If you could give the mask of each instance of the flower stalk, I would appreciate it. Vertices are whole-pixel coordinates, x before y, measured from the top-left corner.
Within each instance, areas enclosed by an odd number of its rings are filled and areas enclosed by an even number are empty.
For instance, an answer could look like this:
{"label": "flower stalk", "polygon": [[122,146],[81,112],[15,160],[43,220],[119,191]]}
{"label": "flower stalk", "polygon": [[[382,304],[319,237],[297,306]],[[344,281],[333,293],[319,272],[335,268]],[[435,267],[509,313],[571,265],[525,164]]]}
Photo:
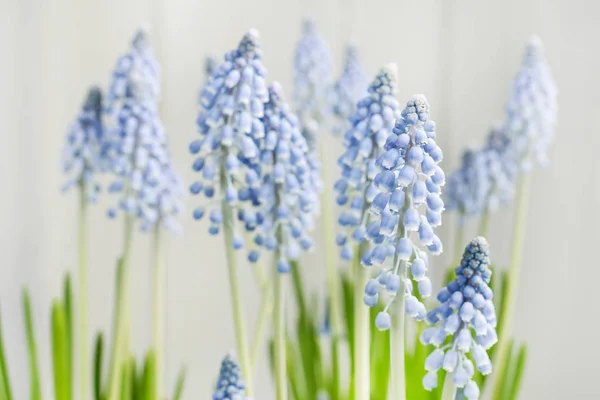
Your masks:
{"label": "flower stalk", "polygon": [[80,395],[82,400],[87,400],[88,388],[87,380],[88,376],[88,360],[87,337],[87,326],[88,322],[87,315],[88,312],[87,307],[88,302],[87,293],[88,246],[88,214],[87,210],[88,206],[88,198],[84,182],[80,182],[80,189],[79,226],[79,276],[79,326],[78,333],[79,355],[79,365],[78,369],[79,375]]}
{"label": "flower stalk", "polygon": [[155,373],[154,390],[155,400],[163,398],[164,351],[164,289],[164,280],[165,268],[163,256],[163,242],[160,224],[156,224],[154,228],[153,239],[153,270],[154,274],[153,287],[153,340],[155,356]]}

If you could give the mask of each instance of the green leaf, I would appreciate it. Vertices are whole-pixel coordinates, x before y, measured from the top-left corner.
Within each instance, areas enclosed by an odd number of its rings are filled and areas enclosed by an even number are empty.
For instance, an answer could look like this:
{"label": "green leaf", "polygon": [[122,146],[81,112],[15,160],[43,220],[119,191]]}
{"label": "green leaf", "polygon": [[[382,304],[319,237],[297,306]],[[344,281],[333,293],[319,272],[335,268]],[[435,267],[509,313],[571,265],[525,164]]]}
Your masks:
{"label": "green leaf", "polygon": [[144,368],[144,399],[156,399],[155,389],[156,387],[155,382],[157,378],[156,373],[156,359],[155,354],[153,349],[148,351],[145,359]]}
{"label": "green leaf", "polygon": [[513,374],[512,370],[513,366],[511,361],[513,357],[513,353],[514,341],[512,338],[508,343],[507,351],[509,356],[509,359],[504,370],[498,371],[500,374],[500,381],[502,384],[502,391],[500,397],[503,400],[508,399],[510,391],[511,385],[512,387],[511,377]]}
{"label": "green leaf", "polygon": [[298,261],[290,261],[290,262],[294,292],[299,312],[299,314],[307,314],[308,312],[305,297],[304,285],[302,277],[300,270]]}
{"label": "green leaf", "polygon": [[4,348],[4,344],[3,333],[1,322],[1,317],[0,320],[0,400],[12,400],[12,395],[10,381],[8,374],[6,359]]}
{"label": "green leaf", "polygon": [[102,400],[102,368],[103,360],[104,338],[102,332],[99,332],[96,337],[94,355],[93,383],[94,387],[94,400]]}
{"label": "green leaf", "polygon": [[[353,343],[354,333],[354,306],[353,299],[354,285],[352,280],[346,272],[342,276],[342,285],[343,307],[344,307],[343,314],[345,320],[346,330],[346,335],[349,344]],[[350,352],[350,359],[352,367],[354,364],[354,355],[353,346],[351,345],[349,346]]]}
{"label": "green leaf", "polygon": [[132,382],[133,380],[130,374],[131,370],[127,361],[122,363],[120,368],[121,372],[121,393],[120,400],[131,400],[132,396]]}
{"label": "green leaf", "polygon": [[29,353],[30,379],[31,383],[31,400],[41,400],[41,392],[40,377],[38,363],[37,347],[35,338],[31,306],[30,297],[26,288],[23,291],[23,308],[26,330],[26,334]]}
{"label": "green leaf", "polygon": [[307,391],[307,395],[306,399],[316,399],[318,388],[318,378],[320,371],[320,352],[318,348],[318,332],[312,320],[310,315],[304,314],[300,314],[297,329],[300,357],[302,363],[305,376],[305,382]]}
{"label": "green leaf", "polygon": [[173,396],[173,400],[180,400],[182,395],[185,383],[186,374],[185,369],[182,369],[179,374],[178,377],[176,384],[175,391]]}
{"label": "green leaf", "polygon": [[65,309],[59,301],[55,300],[52,307],[52,325],[51,329],[52,335],[52,348],[54,379],[55,400],[71,400],[72,396],[71,391],[71,384],[68,370],[69,366],[68,357],[68,345]]}
{"label": "green leaf", "polygon": [[302,384],[303,378],[299,370],[298,365],[299,367],[298,358],[299,358],[298,353],[292,341],[288,338],[286,342],[287,354],[287,364],[288,380],[290,384],[290,388],[294,399],[301,400],[306,398],[306,393],[302,390],[303,386]]}
{"label": "green leaf", "polygon": [[64,286],[64,298],[65,320],[65,334],[67,347],[66,349],[67,369],[70,391],[72,391],[72,385],[74,381],[73,376],[73,318],[72,307],[73,309],[72,300],[72,287],[70,274],[68,272],[65,277]]}
{"label": "green leaf", "polygon": [[519,349],[518,354],[514,368],[514,375],[512,379],[512,387],[510,393],[509,400],[514,400],[518,399],[518,395],[520,387],[523,377],[524,369],[526,364],[527,356],[527,345],[522,344]]}

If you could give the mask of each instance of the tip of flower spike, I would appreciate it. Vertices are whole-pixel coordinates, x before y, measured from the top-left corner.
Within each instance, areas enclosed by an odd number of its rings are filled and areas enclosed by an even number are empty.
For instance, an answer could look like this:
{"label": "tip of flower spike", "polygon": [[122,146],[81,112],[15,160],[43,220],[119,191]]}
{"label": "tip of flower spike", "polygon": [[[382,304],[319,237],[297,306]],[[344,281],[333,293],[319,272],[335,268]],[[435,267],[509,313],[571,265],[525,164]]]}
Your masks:
{"label": "tip of flower spike", "polygon": [[132,43],[133,47],[139,50],[144,50],[150,46],[149,35],[150,27],[150,23],[144,23],[138,30],[135,34]]}
{"label": "tip of flower spike", "polygon": [[382,67],[382,72],[386,73],[387,74],[395,81],[397,80],[398,72],[398,67],[396,63],[388,63]]}
{"label": "tip of flower spike", "polygon": [[536,35],[532,35],[529,39],[526,46],[524,60],[524,64],[534,64],[543,60],[544,58],[544,49],[543,44],[540,38]]}
{"label": "tip of flower spike", "polygon": [[378,73],[373,81],[370,86],[369,91],[384,94],[394,94],[396,86],[398,69],[396,63],[390,63],[383,66]]}
{"label": "tip of flower spike", "polygon": [[316,30],[316,24],[313,18],[308,18],[303,21],[302,28],[303,32],[306,34],[313,32]]}
{"label": "tip of flower spike", "polygon": [[243,56],[251,58],[256,56],[260,56],[262,52],[260,47],[259,40],[260,36],[258,30],[254,29],[247,30],[247,32],[242,39],[238,47],[238,52],[239,50],[241,56]]}
{"label": "tip of flower spike", "polygon": [[89,89],[86,100],[85,104],[85,108],[92,109],[100,109],[102,104],[102,92],[100,88],[96,86],[94,86]]}

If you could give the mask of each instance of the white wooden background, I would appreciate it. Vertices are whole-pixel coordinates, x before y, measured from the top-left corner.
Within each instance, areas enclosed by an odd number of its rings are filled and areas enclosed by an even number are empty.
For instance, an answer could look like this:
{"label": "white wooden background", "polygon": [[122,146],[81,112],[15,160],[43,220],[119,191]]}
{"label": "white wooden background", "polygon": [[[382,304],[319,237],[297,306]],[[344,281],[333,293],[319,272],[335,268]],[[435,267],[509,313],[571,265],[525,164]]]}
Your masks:
{"label": "white wooden background", "polygon": [[[583,0],[510,0],[500,1],[464,0],[359,0],[352,12],[351,0],[297,1],[267,0],[204,1],[190,0],[0,0],[0,299],[8,356],[17,399],[28,398],[26,352],[20,306],[20,289],[25,284],[31,289],[42,365],[44,392],[50,397],[52,380],[48,345],[50,300],[59,294],[63,273],[75,265],[76,198],[58,191],[63,179],[59,167],[65,129],[79,108],[88,85],[96,83],[105,87],[117,56],[125,49],[136,27],[148,22],[163,68],[163,115],[178,168],[188,183],[192,176],[187,146],[195,134],[196,96],[203,79],[203,58],[208,53],[220,55],[235,46],[246,29],[259,28],[271,79],[280,80],[289,93],[293,47],[299,36],[301,18],[312,15],[333,48],[339,71],[343,43],[350,37],[359,44],[370,73],[391,60],[400,64],[399,99],[421,92],[428,96],[446,157],[444,164],[447,172],[456,166],[460,149],[467,144],[479,145],[491,122],[501,118],[509,84],[519,64],[524,42],[532,32],[542,36],[560,93],[558,127],[548,169],[536,171],[528,226],[529,232],[520,291],[517,330],[518,338],[530,342],[530,357],[522,399],[600,399],[598,376],[600,315],[597,292],[600,275],[596,227],[600,226],[600,167],[597,155],[600,144],[600,96],[598,47],[600,3]],[[221,356],[234,345],[222,243],[207,236],[205,223],[196,224],[186,214],[184,236],[170,240],[168,282],[168,385],[172,388],[179,365],[186,364],[189,374],[184,398],[208,398]],[[105,200],[93,210],[90,319],[93,329],[109,329],[112,310],[114,262],[120,250],[121,225],[104,218]],[[135,241],[134,350],[141,353],[150,343],[148,240],[140,235]],[[490,240],[496,261],[505,264],[509,247],[511,209],[496,216]],[[251,327],[259,302],[249,269],[242,272],[242,282],[248,282],[245,303]],[[258,377],[259,399],[273,399],[266,359],[261,359]],[[314,288],[322,288],[323,271],[319,263],[311,263],[309,277]],[[444,231],[447,249],[453,247],[447,227]],[[191,211],[195,202],[189,197],[186,202]],[[323,260],[318,251],[311,259]],[[436,264],[444,267],[446,257]]]}

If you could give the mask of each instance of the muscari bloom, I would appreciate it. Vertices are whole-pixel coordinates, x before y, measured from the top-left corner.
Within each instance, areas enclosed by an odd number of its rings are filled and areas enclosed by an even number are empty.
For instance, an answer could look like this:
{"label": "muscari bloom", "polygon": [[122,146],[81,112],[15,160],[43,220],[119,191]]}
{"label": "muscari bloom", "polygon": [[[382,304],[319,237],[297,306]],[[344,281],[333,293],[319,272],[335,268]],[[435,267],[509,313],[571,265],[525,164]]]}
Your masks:
{"label": "muscari bloom", "polygon": [[366,240],[366,231],[369,215],[366,211],[378,191],[373,184],[373,180],[378,171],[376,161],[384,151],[384,146],[394,127],[394,123],[400,116],[399,104],[395,97],[397,82],[397,66],[393,64],[388,64],[381,69],[368,89],[368,96],[358,102],[356,106],[356,111],[348,118],[351,126],[344,135],[343,142],[345,151],[338,160],[338,164],[341,168],[341,178],[335,183],[334,188],[337,195],[337,203],[344,208],[338,219],[338,223],[342,229],[336,239],[338,246],[341,246],[341,258],[348,261],[352,259],[354,246],[352,242],[361,243]]}
{"label": "muscari bloom", "polygon": [[[135,36],[130,49],[118,60],[106,105],[107,121],[106,159],[108,168],[116,177],[109,187],[109,192],[121,194],[118,208],[140,220],[142,230],[146,230],[156,223],[163,222],[170,227],[174,227],[172,218],[178,214],[181,208],[177,199],[181,195],[179,179],[175,177],[167,147],[166,135],[158,111],[158,97],[160,85],[159,68],[147,38],[142,31]],[[109,217],[115,217],[117,213],[116,207],[108,211]]]}
{"label": "muscari bloom", "polygon": [[428,372],[423,379],[423,385],[428,391],[437,387],[437,372],[442,368],[452,375],[453,382],[459,388],[463,388],[463,394],[469,400],[479,399],[480,392],[478,386],[473,379],[475,368],[484,375],[492,373],[492,365],[486,350],[490,349],[497,341],[496,326],[496,316],[493,300],[493,293],[489,285],[492,273],[489,267],[489,246],[484,237],[477,237],[467,245],[460,264],[456,269],[456,278],[440,291],[437,296],[440,305],[428,313],[426,322],[435,326],[427,328],[421,335],[421,342],[426,345],[433,344],[436,348],[425,360],[425,368]]}
{"label": "muscari bloom", "polygon": [[100,187],[96,179],[101,168],[103,151],[102,95],[100,88],[93,87],[89,91],[82,109],[71,126],[67,134],[62,163],[64,171],[69,177],[68,181],[63,185],[63,190],[68,190],[74,186],[80,185],[88,200],[92,202],[96,200]]}
{"label": "muscari bloom", "polygon": [[243,380],[240,368],[236,361],[231,355],[227,355],[223,360],[221,366],[215,392],[213,394],[213,400],[246,400],[248,399],[245,394],[245,384]]}
{"label": "muscari bloom", "polygon": [[532,37],[527,45],[521,69],[514,80],[509,101],[506,107],[506,124],[505,128],[512,141],[519,168],[524,171],[529,171],[535,162],[545,165],[547,161],[547,151],[553,136],[556,119],[557,106],[556,102],[557,90],[548,65],[545,59],[543,47],[541,41],[538,37]]}
{"label": "muscari bloom", "polygon": [[445,206],[447,210],[459,212],[462,216],[481,216],[486,210],[486,204],[491,182],[488,172],[488,161],[494,161],[488,159],[494,154],[481,150],[468,149],[463,152],[460,167],[449,176],[448,180],[447,189],[445,192]]}
{"label": "muscari bloom", "polygon": [[[365,305],[374,306],[378,295],[382,287],[391,297],[385,308],[376,318],[376,326],[382,330],[390,329],[391,319],[387,311],[398,293],[404,297],[406,313],[417,320],[424,320],[427,308],[412,293],[412,281],[417,282],[418,290],[423,299],[431,295],[431,281],[426,275],[428,267],[428,255],[423,249],[427,248],[432,255],[439,255],[442,251],[442,244],[433,229],[440,225],[444,204],[440,196],[445,180],[444,171],[437,165],[443,158],[442,152],[435,142],[436,135],[435,124],[429,117],[429,105],[424,95],[415,95],[403,110],[384,146],[385,151],[376,161],[378,172],[374,178],[375,194],[369,208],[372,218],[366,229],[365,235],[374,246],[362,255],[362,264],[366,267],[376,266],[382,267],[376,279],[370,279],[365,288]],[[390,266],[385,264],[388,257],[394,259]]]}
{"label": "muscari bloom", "polygon": [[[307,142],[301,133],[297,117],[291,111],[283,96],[283,91],[279,82],[273,82],[269,89],[269,101],[266,105],[262,120],[265,131],[264,143],[261,147],[261,166],[263,177],[256,201],[259,205],[257,212],[244,210],[240,214],[243,219],[257,220],[257,227],[253,242],[260,247],[277,253],[277,270],[282,273],[290,272],[289,260],[298,258],[301,252],[313,248],[313,241],[308,232],[313,228],[315,214],[318,210],[319,190],[312,178],[310,162],[306,157],[310,152]],[[258,250],[252,250],[248,258],[252,261],[258,259]]]}
{"label": "muscari bloom", "polygon": [[333,78],[333,68],[331,52],[326,42],[317,30],[314,21],[306,20],[303,25],[303,35],[296,48],[294,63],[294,96],[297,107],[296,111],[299,118],[305,136],[309,142],[309,146],[314,147],[320,126],[324,121],[328,108],[327,104]]}
{"label": "muscari bloom", "polygon": [[[258,196],[262,181],[262,171],[260,163],[261,147],[265,142],[265,129],[262,119],[265,115],[265,104],[270,99],[265,81],[267,72],[262,62],[262,49],[258,41],[258,31],[250,30],[245,35],[236,49],[227,53],[224,61],[211,75],[202,92],[200,104],[201,108],[197,121],[201,138],[193,141],[188,148],[197,157],[191,168],[200,175],[199,179],[190,186],[190,192],[195,195],[202,194],[209,200],[208,210],[210,222],[209,233],[217,234],[223,221],[223,215],[218,201],[225,201],[228,206],[239,209],[239,216],[247,231],[254,231],[262,221],[262,215],[248,206],[248,210],[241,209],[242,203],[250,203],[254,208],[259,205]],[[204,216],[206,207],[200,206],[193,211],[194,218],[198,220]],[[238,250],[243,244],[242,237],[235,233],[232,245]]]}
{"label": "muscari bloom", "polygon": [[357,102],[367,94],[368,84],[368,77],[359,59],[357,46],[352,45],[347,45],[345,53],[344,67],[341,75],[333,86],[332,95],[332,107],[334,115],[338,117],[340,121],[334,128],[334,133],[339,134],[343,134],[348,127],[348,121],[350,117],[355,111]]}

